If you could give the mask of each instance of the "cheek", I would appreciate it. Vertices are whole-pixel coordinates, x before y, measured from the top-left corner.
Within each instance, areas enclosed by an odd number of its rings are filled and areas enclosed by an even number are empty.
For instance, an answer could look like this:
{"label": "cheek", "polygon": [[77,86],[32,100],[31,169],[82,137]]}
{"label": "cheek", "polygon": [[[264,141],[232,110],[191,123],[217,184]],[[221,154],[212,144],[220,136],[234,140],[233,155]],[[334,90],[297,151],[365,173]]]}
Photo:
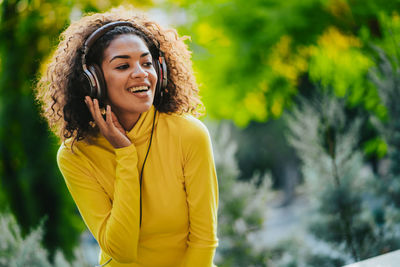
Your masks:
{"label": "cheek", "polygon": [[149,77],[154,86],[154,89],[157,83],[157,74],[155,70],[154,70],[149,73]]}
{"label": "cheek", "polygon": [[122,80],[118,74],[114,73],[106,72],[105,74],[104,72],[104,77],[106,84],[109,89],[118,85]]}
{"label": "cheek", "polygon": [[103,69],[103,73],[104,79],[108,87],[109,87],[112,82],[111,83],[112,79],[112,75],[109,74],[109,71]]}

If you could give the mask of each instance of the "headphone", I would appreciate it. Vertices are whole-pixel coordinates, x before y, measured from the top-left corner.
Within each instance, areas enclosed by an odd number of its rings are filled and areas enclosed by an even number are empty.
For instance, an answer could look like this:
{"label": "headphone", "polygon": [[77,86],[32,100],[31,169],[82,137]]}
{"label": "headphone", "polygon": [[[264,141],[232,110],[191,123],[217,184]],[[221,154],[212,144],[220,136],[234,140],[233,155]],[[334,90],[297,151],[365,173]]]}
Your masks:
{"label": "headphone", "polygon": [[[84,75],[87,79],[89,83],[90,87],[90,98],[97,98],[101,104],[106,98],[106,84],[103,73],[100,66],[96,64],[86,65],[86,57],[90,49],[95,42],[106,33],[116,27],[121,26],[126,26],[131,27],[137,30],[142,31],[131,22],[125,21],[115,21],[104,25],[93,32],[86,40],[83,47],[83,52],[81,58],[82,66]],[[165,61],[164,54],[159,48],[159,44],[155,44],[158,54],[158,58],[153,58],[153,62],[157,75],[157,82],[155,96],[154,100],[158,102],[154,104],[160,104],[164,92],[167,86],[167,66]]]}
{"label": "headphone", "polygon": [[[126,21],[116,21],[104,25],[92,33],[86,40],[83,47],[83,51],[81,59],[84,76],[87,78],[90,86],[90,97],[98,99],[101,104],[106,98],[106,84],[102,70],[97,64],[87,65],[86,62],[86,57],[93,44],[102,36],[109,31],[119,26],[127,26],[139,30],[133,23]],[[159,45],[155,43],[158,53],[158,58],[153,58],[153,62],[157,75],[157,83],[154,101],[158,102],[154,104],[160,104],[163,96],[163,92],[166,90],[167,84],[167,67],[163,52],[159,49]],[[141,228],[142,218],[142,184],[144,167],[151,147],[157,111],[155,109],[149,144],[140,173],[140,218],[139,225]],[[101,267],[106,265],[113,260],[111,258],[101,265],[96,265],[96,267]]]}

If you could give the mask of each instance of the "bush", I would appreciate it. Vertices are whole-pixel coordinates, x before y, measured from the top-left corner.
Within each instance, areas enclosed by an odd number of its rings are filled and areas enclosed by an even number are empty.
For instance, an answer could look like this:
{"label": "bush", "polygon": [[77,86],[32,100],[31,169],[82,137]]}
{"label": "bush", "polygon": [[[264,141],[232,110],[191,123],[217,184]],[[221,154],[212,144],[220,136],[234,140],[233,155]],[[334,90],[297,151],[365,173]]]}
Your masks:
{"label": "bush", "polygon": [[46,249],[44,249],[41,243],[44,232],[42,222],[37,228],[33,230],[25,237],[22,236],[20,228],[15,219],[12,215],[5,213],[0,214],[0,267],[27,267],[25,266],[34,267],[74,267],[72,266],[87,267],[91,266],[84,260],[82,255],[75,249],[75,259],[71,264],[67,262],[63,254],[59,251],[56,252],[54,259],[54,263],[51,263],[48,258],[48,253]]}
{"label": "bush", "polygon": [[230,135],[230,129],[228,124],[222,124],[218,127],[211,125],[209,126],[213,137],[214,153],[219,185],[219,215],[218,219],[219,247],[217,248],[216,261],[219,267],[267,266],[268,251],[264,248],[256,245],[258,244],[254,239],[262,228],[266,215],[266,203],[270,185],[270,176],[264,177],[261,184],[257,185],[254,178],[249,182],[238,181],[239,173],[238,168],[238,164],[235,157],[237,146],[235,142]]}

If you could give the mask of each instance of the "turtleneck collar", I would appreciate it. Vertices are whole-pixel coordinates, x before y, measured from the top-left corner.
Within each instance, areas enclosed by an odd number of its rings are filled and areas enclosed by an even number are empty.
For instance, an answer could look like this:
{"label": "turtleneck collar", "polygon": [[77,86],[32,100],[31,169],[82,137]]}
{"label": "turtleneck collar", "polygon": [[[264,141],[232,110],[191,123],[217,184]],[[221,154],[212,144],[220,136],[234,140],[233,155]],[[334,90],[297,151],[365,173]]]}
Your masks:
{"label": "turtleneck collar", "polygon": [[[139,119],[132,129],[128,132],[127,133],[128,138],[136,145],[138,145],[147,140],[150,136],[153,124],[154,115],[156,111],[154,106],[152,105],[148,111],[141,113]],[[159,115],[158,111],[155,120],[155,126],[153,127],[156,127]]]}

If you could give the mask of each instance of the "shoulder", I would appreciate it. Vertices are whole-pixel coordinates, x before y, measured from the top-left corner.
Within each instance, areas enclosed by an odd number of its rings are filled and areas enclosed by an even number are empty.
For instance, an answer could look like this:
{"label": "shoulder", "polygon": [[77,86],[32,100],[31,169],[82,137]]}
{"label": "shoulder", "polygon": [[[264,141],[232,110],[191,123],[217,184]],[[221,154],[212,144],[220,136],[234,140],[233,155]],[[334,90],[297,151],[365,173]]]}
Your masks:
{"label": "shoulder", "polygon": [[72,148],[71,146],[72,140],[68,139],[60,145],[60,146],[57,153],[57,161],[58,165],[61,170],[68,168],[86,165],[86,164],[88,160],[86,154],[87,154],[86,150],[89,145],[84,142],[80,141],[75,142]]}
{"label": "shoulder", "polygon": [[196,118],[188,114],[178,115],[173,114],[169,115],[165,118],[167,127],[170,128],[175,140],[179,140],[179,147],[181,147],[183,155],[186,160],[204,158],[210,158],[204,155],[212,155],[212,147],[211,140],[208,129],[203,122]]}
{"label": "shoulder", "polygon": [[[68,139],[61,143],[57,153],[57,157],[58,161],[60,159],[64,160],[65,159],[71,159],[80,157],[81,153],[82,155],[81,148],[81,141],[74,142],[74,144],[72,139]],[[72,144],[73,143],[73,146],[74,147],[71,146]]]}
{"label": "shoulder", "polygon": [[80,141],[75,142],[71,149],[71,141],[66,139],[65,143],[62,143],[59,148],[57,154],[57,161],[58,167],[62,174],[67,185],[77,184],[82,185],[82,182],[87,182],[89,177],[93,178],[93,181],[96,180],[93,175],[94,167],[93,157],[97,157],[99,155],[92,153],[96,151],[91,148],[96,146],[90,145],[84,142]]}
{"label": "shoulder", "polygon": [[74,156],[73,152],[71,148],[71,144],[70,140],[66,140],[65,142],[61,143],[61,144],[58,150],[57,155],[57,161],[59,164],[60,166],[60,162],[65,162],[63,161],[70,159],[68,158],[74,157]]}
{"label": "shoulder", "polygon": [[75,148],[77,147],[71,148],[71,140],[67,140],[61,144],[58,150],[57,155],[57,162],[60,169],[62,169],[69,165],[74,163],[75,162],[79,162],[80,158],[79,153],[79,149]]}
{"label": "shoulder", "polygon": [[193,116],[189,114],[163,114],[162,116],[165,123],[171,129],[184,141],[191,141],[195,140],[204,139],[209,140],[209,132],[207,128],[203,122]]}

